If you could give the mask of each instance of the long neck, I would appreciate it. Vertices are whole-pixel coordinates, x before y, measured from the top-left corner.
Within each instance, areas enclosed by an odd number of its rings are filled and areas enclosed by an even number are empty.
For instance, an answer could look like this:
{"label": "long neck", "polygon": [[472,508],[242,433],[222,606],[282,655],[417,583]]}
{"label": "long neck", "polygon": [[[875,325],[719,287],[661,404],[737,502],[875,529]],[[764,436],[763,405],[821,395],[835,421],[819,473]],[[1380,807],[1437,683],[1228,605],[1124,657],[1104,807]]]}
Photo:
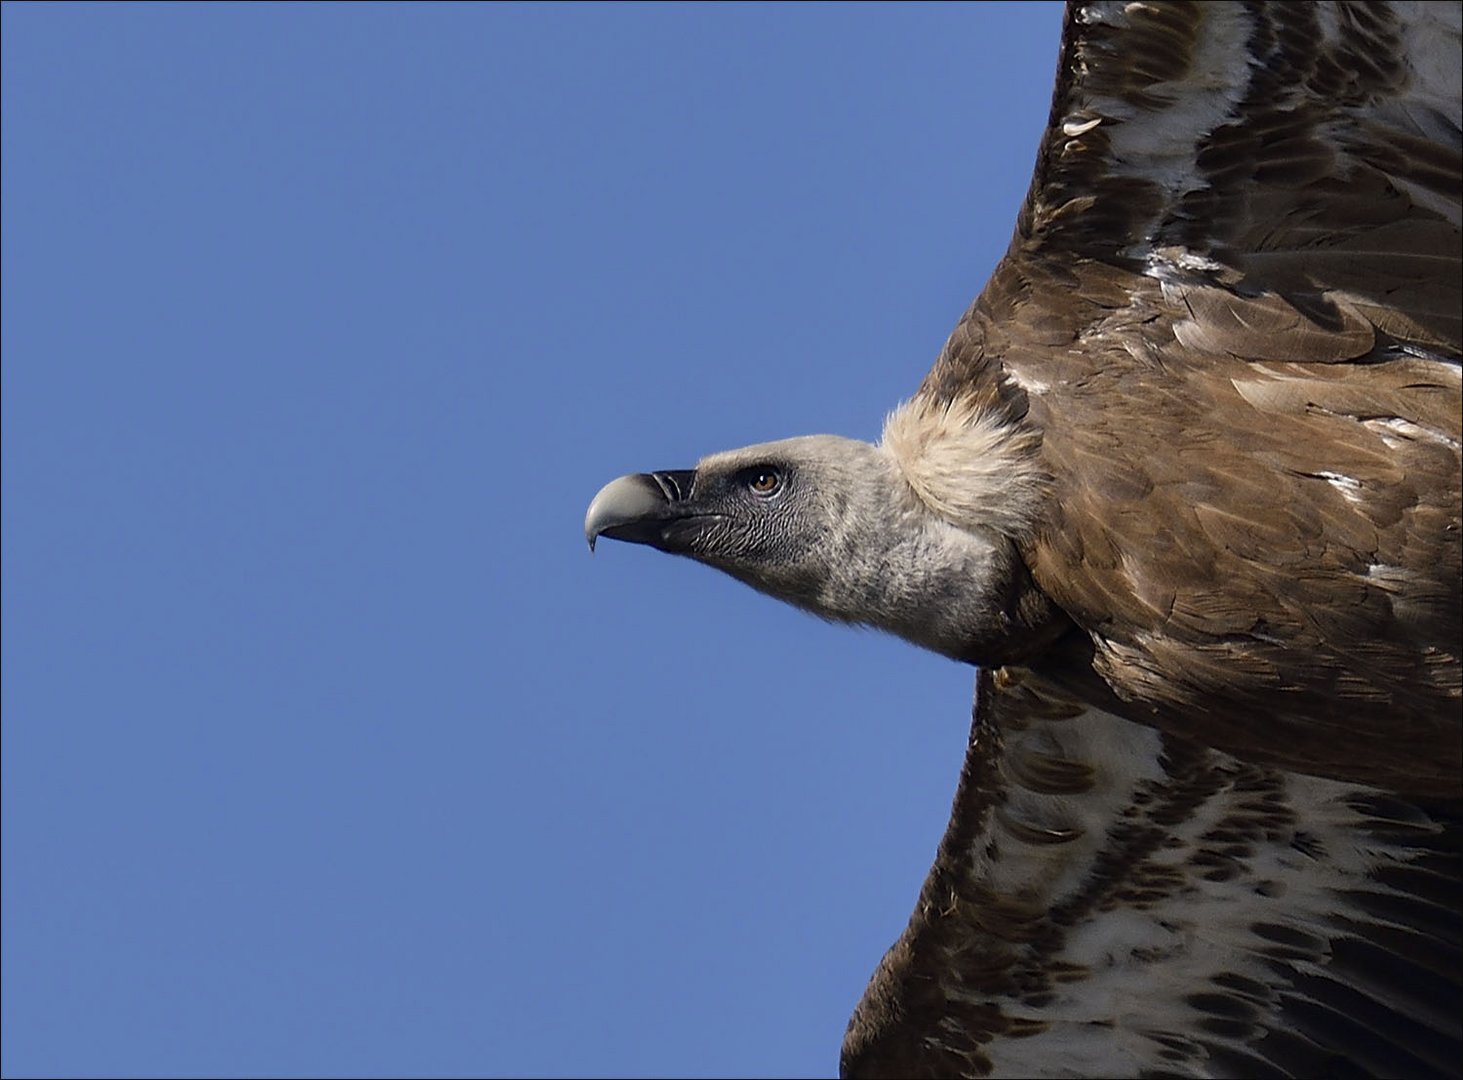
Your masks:
{"label": "long neck", "polygon": [[957,660],[988,666],[1024,659],[1066,630],[1066,620],[1034,586],[1012,540],[991,529],[957,527],[929,510],[891,461],[879,483],[862,489],[839,513],[829,539],[825,576],[813,594],[795,601],[828,618],[870,625]]}

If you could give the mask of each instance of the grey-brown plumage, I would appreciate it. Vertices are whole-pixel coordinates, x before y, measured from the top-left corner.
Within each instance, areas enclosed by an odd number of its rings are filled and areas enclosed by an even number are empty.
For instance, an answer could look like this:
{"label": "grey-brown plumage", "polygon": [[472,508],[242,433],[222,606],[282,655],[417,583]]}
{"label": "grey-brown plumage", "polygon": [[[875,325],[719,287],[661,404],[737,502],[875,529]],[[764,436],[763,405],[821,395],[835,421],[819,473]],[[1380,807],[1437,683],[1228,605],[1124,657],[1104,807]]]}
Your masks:
{"label": "grey-brown plumage", "polygon": [[818,435],[709,456],[692,471],[621,478],[595,498],[585,530],[686,554],[827,618],[873,625],[983,669],[970,752],[947,836],[908,930],[880,965],[844,1043],[844,1075],[1452,1075],[1459,1069],[1459,805],[1463,790],[1463,718],[1460,714],[1461,185],[1459,4],[1096,4],[1070,6],[1050,121],[1010,250],[912,399],[891,416],[879,445]]}

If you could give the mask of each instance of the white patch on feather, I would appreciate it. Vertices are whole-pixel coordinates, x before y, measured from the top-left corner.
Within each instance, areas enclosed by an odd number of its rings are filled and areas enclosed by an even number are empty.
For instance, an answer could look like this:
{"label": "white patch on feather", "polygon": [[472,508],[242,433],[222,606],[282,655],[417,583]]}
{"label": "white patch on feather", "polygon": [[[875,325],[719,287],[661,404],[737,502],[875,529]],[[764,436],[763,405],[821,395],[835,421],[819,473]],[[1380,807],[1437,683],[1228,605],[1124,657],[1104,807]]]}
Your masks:
{"label": "white patch on feather", "polygon": [[[1209,184],[1200,174],[1197,157],[1200,141],[1229,118],[1248,92],[1251,76],[1249,43],[1254,19],[1240,7],[1213,5],[1207,8],[1204,31],[1199,37],[1193,63],[1184,77],[1145,86],[1146,96],[1166,103],[1158,110],[1110,96],[1092,95],[1080,103],[1072,115],[1097,119],[1077,122],[1070,118],[1063,126],[1078,137],[1104,120],[1117,121],[1105,127],[1112,173],[1150,180],[1167,191],[1173,200]],[[1083,21],[1121,27],[1142,18],[1152,6],[1140,3],[1102,3],[1083,6],[1077,17]],[[1150,253],[1157,228],[1170,209],[1166,206],[1150,224],[1146,238],[1128,254],[1141,258]]]}
{"label": "white patch on feather", "polygon": [[[1002,765],[1008,784],[1007,804],[1019,821],[1047,823],[1051,827],[1081,829],[1082,837],[1060,845],[1029,844],[997,831],[989,838],[996,855],[992,860],[984,847],[974,855],[988,875],[987,882],[997,894],[1019,896],[1037,890],[1055,902],[1076,892],[1086,881],[1092,860],[1108,845],[1107,829],[1132,802],[1134,793],[1142,782],[1161,780],[1165,774],[1160,765],[1163,741],[1158,730],[1121,720],[1097,709],[1090,709],[1077,716],[1054,721],[1034,721],[1026,731],[1007,733]],[[1079,795],[1069,796],[1033,793],[1021,787],[1005,763],[1032,751],[1086,764],[1094,769],[1093,787]]]}
{"label": "white patch on feather", "polygon": [[1018,366],[1013,366],[1006,369],[1006,376],[1029,394],[1044,394],[1050,390],[1049,384],[1031,377],[1029,373],[1022,372]]}
{"label": "white patch on feather", "polygon": [[1187,281],[1193,272],[1218,272],[1227,269],[1222,263],[1184,248],[1171,246],[1152,250],[1145,259],[1145,274],[1163,283],[1166,297],[1170,297],[1170,281]]}
{"label": "white patch on feather", "polygon": [[1382,563],[1374,563],[1367,567],[1366,576],[1371,584],[1393,594],[1399,594],[1416,583],[1418,575],[1401,567]]}
{"label": "white patch on feather", "polygon": [[1454,450],[1461,448],[1459,442],[1446,433],[1431,427],[1421,425],[1400,417],[1392,417],[1384,419],[1376,418],[1362,420],[1363,426],[1376,433],[1390,449],[1398,449],[1404,447],[1408,441],[1425,442],[1434,442]]}
{"label": "white patch on feather", "polygon": [[993,529],[1013,538],[1030,530],[1040,510],[1047,484],[1037,456],[1038,435],[1006,422],[996,414],[961,401],[945,403],[918,396],[897,408],[886,419],[881,442],[920,501],[938,516],[963,529]]}
{"label": "white patch on feather", "polygon": [[[1299,774],[1270,773],[1283,804],[1293,815],[1294,842],[1258,840],[1234,856],[1234,876],[1206,878],[1193,861],[1199,852],[1225,849],[1226,841],[1210,836],[1234,816],[1253,820],[1254,802],[1267,796],[1252,785],[1255,772],[1221,753],[1210,752],[1210,764],[1233,778],[1197,805],[1145,857],[1153,871],[1173,870],[1185,885],[1140,906],[1122,902],[1095,907],[1073,925],[1051,962],[1085,969],[1080,976],[1053,984],[1054,999],[1030,1007],[1010,998],[1000,1004],[1006,1015],[1047,1025],[1030,1037],[998,1038],[985,1048],[998,1076],[1133,1076],[1154,1062],[1153,1037],[1191,1032],[1204,1014],[1185,999],[1218,975],[1241,975],[1266,985],[1278,985],[1256,924],[1279,924],[1328,942],[1346,933],[1334,922],[1339,896],[1357,888],[1386,898],[1397,891],[1371,876],[1376,867],[1408,860],[1406,846],[1379,846],[1366,828],[1366,815],[1348,804],[1372,789]],[[1163,781],[1163,741],[1155,730],[1091,709],[1076,717],[1052,719],[1031,716],[1007,733],[1002,768],[1008,782],[1006,804],[1018,819],[1084,829],[1080,839],[1054,844],[1026,843],[994,814],[991,828],[975,840],[971,853],[975,877],[998,895],[1036,897],[1052,909],[1091,884],[1091,875],[1131,807],[1140,825],[1147,815],[1136,798],[1149,781]],[[1022,789],[1005,762],[1032,750],[1084,763],[1094,770],[1094,787],[1077,796],[1042,795]],[[1197,1060],[1169,1063],[1175,1071],[1203,1068]],[[1260,1003],[1257,1030],[1274,1021]],[[1243,1038],[1215,1036],[1242,1049]]]}
{"label": "white patch on feather", "polygon": [[[1463,69],[1458,59],[1463,36],[1463,10],[1457,3],[1429,1],[1396,3],[1392,6],[1401,26],[1401,44],[1397,53],[1409,69],[1410,79],[1398,95],[1369,105],[1363,117],[1381,126],[1423,137],[1443,148],[1456,147],[1463,124]],[[1435,192],[1393,172],[1392,181],[1407,192],[1414,202],[1440,214],[1456,226],[1460,224],[1460,203],[1457,191],[1450,194]],[[1327,37],[1334,42],[1338,32],[1334,15],[1323,21],[1331,27]]]}
{"label": "white patch on feather", "polygon": [[1435,117],[1451,121],[1453,139],[1463,124],[1463,69],[1458,60],[1460,39],[1463,35],[1463,8],[1455,3],[1420,2],[1394,4],[1403,28],[1403,45],[1401,51],[1411,71],[1412,78],[1403,102],[1404,110],[1413,119],[1419,133],[1440,140],[1448,133],[1435,131]]}
{"label": "white patch on feather", "polygon": [[1340,492],[1347,501],[1358,505],[1363,501],[1360,495],[1362,485],[1354,478],[1328,471],[1323,471],[1316,474],[1320,478],[1324,479]]}

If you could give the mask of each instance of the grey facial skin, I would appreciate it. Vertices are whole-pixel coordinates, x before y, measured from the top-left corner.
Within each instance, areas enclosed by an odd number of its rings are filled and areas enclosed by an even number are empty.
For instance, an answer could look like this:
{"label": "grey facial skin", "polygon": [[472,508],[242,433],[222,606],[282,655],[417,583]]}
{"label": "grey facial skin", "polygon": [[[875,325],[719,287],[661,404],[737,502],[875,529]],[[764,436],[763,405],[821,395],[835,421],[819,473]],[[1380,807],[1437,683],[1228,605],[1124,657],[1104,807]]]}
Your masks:
{"label": "grey facial skin", "polygon": [[874,626],[953,658],[972,663],[1002,662],[1053,636],[1048,625],[1055,616],[1033,588],[1012,542],[993,530],[960,529],[930,512],[906,483],[891,456],[878,445],[819,434],[710,455],[693,470],[635,474],[614,479],[593,498],[584,528],[591,549],[599,536],[646,545],[710,565],[763,592],[830,620]]}

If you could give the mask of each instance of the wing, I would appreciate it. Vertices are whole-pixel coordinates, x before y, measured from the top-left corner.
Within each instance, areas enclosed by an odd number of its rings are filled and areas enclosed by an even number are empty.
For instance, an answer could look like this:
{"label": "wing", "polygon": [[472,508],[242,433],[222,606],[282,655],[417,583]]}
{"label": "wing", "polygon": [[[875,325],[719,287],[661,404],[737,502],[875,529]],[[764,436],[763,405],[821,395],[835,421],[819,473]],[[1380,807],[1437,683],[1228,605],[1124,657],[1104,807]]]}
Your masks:
{"label": "wing", "polygon": [[1080,1076],[1457,1076],[1459,1066],[1463,921],[1459,913],[1460,831],[1458,816],[1357,785],[1263,768],[1091,708],[1029,671],[1005,669],[978,677],[974,725],[950,824],[907,930],[881,962],[849,1026],[840,1067],[844,1077]]}
{"label": "wing", "polygon": [[1011,249],[927,376],[918,396],[1038,434],[1050,508],[1021,547],[1034,581],[1072,620],[1074,631],[1027,667],[979,675],[975,723],[950,825],[907,930],[882,961],[846,1033],[844,1076],[1457,1076],[1463,955],[1460,700],[1460,187],[1460,5],[1071,4],[1051,117]]}
{"label": "wing", "polygon": [[1052,114],[1011,249],[919,391],[935,401],[967,397],[1040,434],[1042,464],[1051,479],[1050,511],[1022,550],[1035,581],[1086,636],[1081,662],[1060,674],[1087,701],[1257,762],[1443,798],[1463,791],[1460,721],[1460,359],[1460,7],[1457,3],[1376,5],[1098,3],[1069,8]]}

